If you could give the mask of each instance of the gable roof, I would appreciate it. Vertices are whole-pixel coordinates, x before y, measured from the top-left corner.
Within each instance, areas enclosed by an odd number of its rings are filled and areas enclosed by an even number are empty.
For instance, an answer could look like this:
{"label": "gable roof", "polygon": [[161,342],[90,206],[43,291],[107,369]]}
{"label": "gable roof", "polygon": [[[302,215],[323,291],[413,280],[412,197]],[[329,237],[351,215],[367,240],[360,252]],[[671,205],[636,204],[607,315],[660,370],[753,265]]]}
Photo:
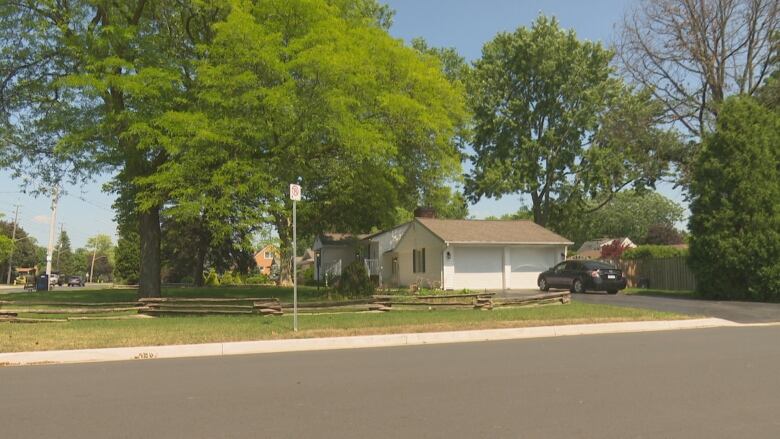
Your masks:
{"label": "gable roof", "polygon": [[319,235],[318,237],[322,245],[340,245],[351,244],[361,240],[368,236],[367,234],[358,234],[358,235],[347,233],[343,233],[327,232]]}
{"label": "gable roof", "polygon": [[255,251],[255,256],[262,253],[266,251],[270,251],[274,253],[275,254],[279,253],[279,251],[277,247],[273,244],[267,244],[256,252]]}
{"label": "gable roof", "polygon": [[454,220],[427,218],[416,218],[415,220],[425,227],[445,242],[452,243],[481,243],[504,244],[553,244],[572,245],[571,241],[529,220],[504,221],[500,220]]}

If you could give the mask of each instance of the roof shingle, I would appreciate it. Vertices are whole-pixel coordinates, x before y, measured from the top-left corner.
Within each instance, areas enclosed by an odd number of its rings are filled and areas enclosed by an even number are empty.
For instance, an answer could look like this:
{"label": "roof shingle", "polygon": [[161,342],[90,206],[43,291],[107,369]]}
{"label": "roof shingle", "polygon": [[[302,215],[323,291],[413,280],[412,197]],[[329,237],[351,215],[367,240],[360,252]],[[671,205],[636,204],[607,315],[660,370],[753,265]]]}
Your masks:
{"label": "roof shingle", "polygon": [[433,233],[446,242],[459,243],[490,243],[513,244],[559,244],[572,245],[571,241],[529,220],[508,221],[498,220],[457,220],[422,218],[416,218],[417,221]]}

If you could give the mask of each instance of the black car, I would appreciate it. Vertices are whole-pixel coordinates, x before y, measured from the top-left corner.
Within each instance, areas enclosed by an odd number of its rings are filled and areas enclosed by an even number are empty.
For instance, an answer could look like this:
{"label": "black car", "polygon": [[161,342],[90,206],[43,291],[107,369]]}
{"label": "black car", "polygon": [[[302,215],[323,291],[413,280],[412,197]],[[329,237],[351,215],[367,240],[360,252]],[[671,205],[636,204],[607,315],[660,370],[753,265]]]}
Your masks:
{"label": "black car", "polygon": [[572,260],[562,262],[539,275],[537,283],[541,291],[547,291],[551,288],[558,288],[569,289],[575,293],[582,293],[588,290],[595,291],[605,291],[611,294],[615,294],[620,290],[626,288],[627,281],[620,269],[612,265],[599,261],[579,261]]}
{"label": "black car", "polygon": [[75,286],[79,286],[83,287],[84,283],[81,277],[79,276],[71,276],[68,281],[68,287]]}

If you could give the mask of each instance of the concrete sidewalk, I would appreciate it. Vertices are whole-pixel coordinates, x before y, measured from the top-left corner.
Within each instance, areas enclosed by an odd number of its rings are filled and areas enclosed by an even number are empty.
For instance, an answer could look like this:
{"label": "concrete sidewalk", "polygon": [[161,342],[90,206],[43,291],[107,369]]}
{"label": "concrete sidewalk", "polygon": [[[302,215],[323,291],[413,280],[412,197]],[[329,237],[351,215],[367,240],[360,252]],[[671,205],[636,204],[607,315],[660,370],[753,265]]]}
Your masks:
{"label": "concrete sidewalk", "polygon": [[137,360],[192,357],[216,356],[304,351],[382,347],[506,340],[597,334],[677,330],[737,326],[741,325],[727,320],[709,318],[705,319],[588,324],[444,332],[376,335],[362,336],[234,342],[187,345],[154,346],[138,347],[6,353],[0,353],[0,366],[11,366]]}

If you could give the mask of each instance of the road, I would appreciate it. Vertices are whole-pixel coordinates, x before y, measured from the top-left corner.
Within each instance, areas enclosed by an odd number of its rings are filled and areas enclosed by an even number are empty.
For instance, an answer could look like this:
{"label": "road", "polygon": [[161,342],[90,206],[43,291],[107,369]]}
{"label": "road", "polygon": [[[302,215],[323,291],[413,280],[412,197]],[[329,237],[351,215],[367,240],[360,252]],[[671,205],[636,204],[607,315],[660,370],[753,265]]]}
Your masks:
{"label": "road", "polygon": [[681,313],[691,315],[699,315],[720,318],[740,323],[757,323],[780,322],[780,304],[776,303],[701,300],[630,295],[609,295],[601,293],[587,293],[585,294],[572,294],[573,300],[588,303],[604,304],[642,308]]}
{"label": "road", "polygon": [[214,438],[221,437],[338,438],[780,438],[780,375],[776,366],[780,363],[780,327],[748,327],[649,333],[621,334],[494,342],[172,360],[0,368],[0,437],[8,438],[65,437],[94,438],[117,437]]}

